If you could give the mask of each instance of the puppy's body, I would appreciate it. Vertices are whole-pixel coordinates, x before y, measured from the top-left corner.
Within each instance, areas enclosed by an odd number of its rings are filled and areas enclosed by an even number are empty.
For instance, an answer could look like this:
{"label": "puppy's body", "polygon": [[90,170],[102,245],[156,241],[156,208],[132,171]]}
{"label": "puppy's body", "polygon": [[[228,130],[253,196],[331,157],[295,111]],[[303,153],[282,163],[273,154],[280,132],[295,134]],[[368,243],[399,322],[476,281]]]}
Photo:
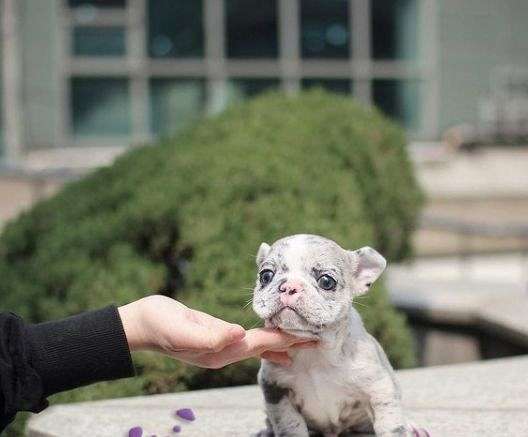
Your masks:
{"label": "puppy's body", "polygon": [[427,435],[425,431],[414,430],[407,422],[402,413],[400,392],[391,367],[382,349],[374,338],[366,332],[360,317],[351,304],[353,297],[365,292],[385,268],[385,261],[374,249],[366,248],[355,251],[346,251],[330,240],[310,235],[297,235],[277,241],[273,246],[261,245],[257,259],[259,274],[254,294],[253,306],[258,315],[265,320],[266,326],[279,328],[295,334],[319,339],[319,346],[314,349],[299,349],[291,354],[293,363],[291,367],[279,366],[263,359],[258,381],[264,393],[269,428],[261,434],[269,436],[306,436],[316,434],[332,437],[348,432],[374,432],[380,436],[402,436]]}

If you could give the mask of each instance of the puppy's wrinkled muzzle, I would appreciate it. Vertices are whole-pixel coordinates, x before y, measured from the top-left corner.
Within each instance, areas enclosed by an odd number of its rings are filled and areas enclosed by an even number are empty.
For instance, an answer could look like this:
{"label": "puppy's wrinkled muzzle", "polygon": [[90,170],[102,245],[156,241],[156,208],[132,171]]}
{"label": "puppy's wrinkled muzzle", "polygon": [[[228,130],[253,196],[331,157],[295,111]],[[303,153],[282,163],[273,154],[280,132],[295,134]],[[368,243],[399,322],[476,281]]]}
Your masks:
{"label": "puppy's wrinkled muzzle", "polygon": [[287,281],[280,285],[279,290],[280,296],[280,300],[283,305],[287,307],[293,306],[298,300],[300,296],[304,291],[304,287],[300,281],[292,281]]}

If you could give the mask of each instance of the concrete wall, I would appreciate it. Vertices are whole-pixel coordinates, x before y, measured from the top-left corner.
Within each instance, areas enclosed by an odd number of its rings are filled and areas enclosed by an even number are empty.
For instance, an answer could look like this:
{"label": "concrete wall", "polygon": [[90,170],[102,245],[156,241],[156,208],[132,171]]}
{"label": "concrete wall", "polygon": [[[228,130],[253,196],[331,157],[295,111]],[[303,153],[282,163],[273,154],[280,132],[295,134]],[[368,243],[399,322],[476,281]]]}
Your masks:
{"label": "concrete wall", "polygon": [[[495,66],[515,63],[528,66],[528,0],[438,0],[439,98],[439,118],[438,123],[440,133],[449,126],[463,122],[476,122],[478,118],[478,100],[489,92],[489,75]],[[22,80],[24,121],[24,143],[26,150],[60,146],[57,133],[60,114],[60,34],[59,28],[60,0],[19,0],[21,27]]]}
{"label": "concrete wall", "polygon": [[22,67],[23,115],[25,122],[23,128],[23,138],[25,149],[29,150],[37,148],[57,146],[56,141],[56,132],[58,124],[59,110],[59,58],[58,54],[59,40],[59,8],[60,0],[19,0],[19,9],[21,26],[20,33],[21,45]]}
{"label": "concrete wall", "polygon": [[463,122],[475,123],[478,119],[478,100],[489,92],[490,74],[494,66],[511,64],[528,66],[528,1],[524,0],[439,0],[439,32],[440,98],[440,125],[441,131],[450,126]]}
{"label": "concrete wall", "polygon": [[[4,45],[0,44],[0,160],[4,154],[4,146],[5,148],[4,139],[4,124],[3,101],[3,86],[2,82],[3,78],[3,46]],[[3,4],[2,0],[0,0],[0,35],[2,35],[3,27],[2,29],[3,18],[1,14],[3,13]]]}

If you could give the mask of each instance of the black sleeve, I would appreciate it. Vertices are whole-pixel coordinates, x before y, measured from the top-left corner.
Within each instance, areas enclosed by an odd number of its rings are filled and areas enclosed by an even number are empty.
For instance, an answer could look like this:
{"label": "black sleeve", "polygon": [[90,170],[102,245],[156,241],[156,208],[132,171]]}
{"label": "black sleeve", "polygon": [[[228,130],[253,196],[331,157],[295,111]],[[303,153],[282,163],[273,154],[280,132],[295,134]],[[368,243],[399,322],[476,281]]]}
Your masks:
{"label": "black sleeve", "polygon": [[31,325],[27,325],[16,315],[9,313],[0,314],[0,432],[13,418],[18,411],[26,411],[39,412],[47,406],[46,396],[96,382],[134,376],[134,370],[130,353],[121,321],[116,306],[111,306],[104,309],[88,312],[59,321]]}

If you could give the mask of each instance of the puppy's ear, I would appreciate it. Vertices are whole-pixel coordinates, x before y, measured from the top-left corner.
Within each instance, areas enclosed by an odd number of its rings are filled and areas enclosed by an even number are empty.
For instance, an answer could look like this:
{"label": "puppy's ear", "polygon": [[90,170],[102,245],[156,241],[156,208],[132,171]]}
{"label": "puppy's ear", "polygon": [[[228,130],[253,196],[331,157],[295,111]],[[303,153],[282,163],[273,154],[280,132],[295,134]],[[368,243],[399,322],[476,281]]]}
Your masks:
{"label": "puppy's ear", "polygon": [[364,247],[354,251],[349,251],[350,256],[351,256],[356,267],[354,275],[356,279],[357,287],[356,292],[363,293],[367,292],[374,281],[376,281],[385,269],[387,264],[386,259],[375,250],[369,247]]}
{"label": "puppy's ear", "polygon": [[260,244],[256,258],[256,262],[257,266],[261,266],[260,265],[265,259],[269,253],[271,249],[270,245],[264,242]]}

